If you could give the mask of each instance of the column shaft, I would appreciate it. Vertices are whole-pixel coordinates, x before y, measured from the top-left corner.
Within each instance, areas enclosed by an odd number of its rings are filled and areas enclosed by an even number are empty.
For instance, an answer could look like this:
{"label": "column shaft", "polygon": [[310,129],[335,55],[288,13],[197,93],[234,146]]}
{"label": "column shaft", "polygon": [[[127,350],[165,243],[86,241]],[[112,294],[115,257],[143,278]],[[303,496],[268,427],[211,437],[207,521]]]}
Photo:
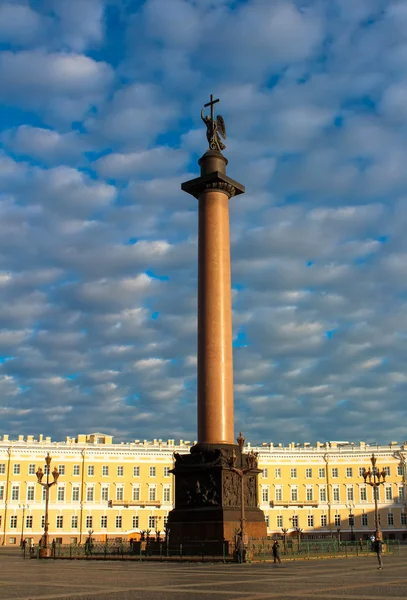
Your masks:
{"label": "column shaft", "polygon": [[214,190],[204,190],[199,196],[199,227],[198,320],[198,441],[216,444],[234,444],[233,364],[230,255],[229,212],[229,198],[225,192]]}

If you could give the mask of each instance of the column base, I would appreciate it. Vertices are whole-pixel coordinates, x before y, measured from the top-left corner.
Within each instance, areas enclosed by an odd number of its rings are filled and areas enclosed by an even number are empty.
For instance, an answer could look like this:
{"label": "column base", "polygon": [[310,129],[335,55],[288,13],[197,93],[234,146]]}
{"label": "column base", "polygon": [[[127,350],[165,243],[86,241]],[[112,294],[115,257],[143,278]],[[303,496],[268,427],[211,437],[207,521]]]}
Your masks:
{"label": "column base", "polygon": [[[239,446],[227,445],[199,444],[191,449],[191,453],[183,455],[175,453],[175,466],[173,470],[175,477],[175,508],[168,514],[169,544],[195,547],[199,543],[212,546],[212,550],[218,554],[224,552],[225,542],[229,553],[234,546],[236,537],[241,528],[241,478],[232,469],[234,456],[237,469],[248,467],[247,454],[240,454]],[[258,468],[245,475],[245,539],[263,539],[267,537],[267,529],[263,512],[258,507],[257,486]]]}

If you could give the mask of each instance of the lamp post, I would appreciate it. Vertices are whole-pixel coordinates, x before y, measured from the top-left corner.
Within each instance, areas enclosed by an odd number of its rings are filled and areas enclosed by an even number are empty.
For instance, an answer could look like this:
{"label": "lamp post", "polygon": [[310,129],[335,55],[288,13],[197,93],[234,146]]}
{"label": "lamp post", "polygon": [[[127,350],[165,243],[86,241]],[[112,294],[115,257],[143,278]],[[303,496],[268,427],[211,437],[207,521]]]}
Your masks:
{"label": "lamp post", "polygon": [[18,508],[22,509],[22,523],[21,532],[20,547],[23,547],[24,531],[24,523],[25,511],[30,507],[27,505],[23,504],[18,506],[20,507]]}
{"label": "lamp post", "polygon": [[288,528],[282,528],[282,530],[284,538],[284,552],[286,555],[286,539],[288,531],[289,531]]}
{"label": "lamp post", "polygon": [[372,467],[367,470],[364,467],[363,472],[364,483],[370,485],[373,489],[374,502],[375,526],[375,538],[382,540],[382,533],[380,525],[378,510],[378,490],[380,487],[380,485],[384,485],[386,476],[384,469],[380,472],[378,467],[376,465],[377,459],[373,453],[370,459]]}
{"label": "lamp post", "polygon": [[46,463],[46,482],[43,482],[44,473],[41,467],[39,467],[36,473],[37,478],[37,482],[45,489],[45,513],[44,532],[42,542],[42,547],[47,551],[43,554],[48,556],[48,529],[49,525],[48,520],[49,492],[50,488],[57,483],[59,477],[59,473],[56,467],[54,469],[52,473],[53,479],[52,483],[49,480],[50,466],[52,458],[48,453],[45,459]]}
{"label": "lamp post", "polygon": [[350,504],[346,506],[349,510],[348,521],[350,527],[351,533],[351,541],[355,541],[354,529],[354,515],[352,511],[352,510],[354,506],[353,504]]}
{"label": "lamp post", "polygon": [[169,549],[170,533],[171,531],[168,522],[165,525],[165,542],[167,557],[169,554]]}
{"label": "lamp post", "polygon": [[[406,455],[399,451],[398,456],[399,454],[400,463],[402,470],[402,497],[405,507],[407,507],[406,495]],[[399,500],[400,502],[400,497]]]}
{"label": "lamp post", "polygon": [[244,546],[245,540],[245,491],[244,480],[246,475],[251,472],[258,473],[258,453],[254,453],[253,450],[247,455],[247,466],[243,468],[243,451],[245,439],[240,431],[237,441],[240,452],[240,468],[236,468],[237,457],[235,452],[233,451],[230,464],[231,471],[235,472],[239,476],[241,483],[241,515],[240,520],[242,541]]}
{"label": "lamp post", "polygon": [[301,548],[301,534],[303,530],[303,529],[298,526],[295,526],[294,528],[297,533],[298,539],[298,552],[300,552]]}
{"label": "lamp post", "polygon": [[402,451],[398,451],[394,453],[394,457],[400,460],[399,465],[401,467],[402,485],[402,495],[399,495],[399,502],[402,500],[405,506],[407,506],[406,489],[406,455],[401,452]]}
{"label": "lamp post", "polygon": [[156,541],[160,541],[161,537],[160,536],[160,521],[162,517],[161,516],[157,516],[155,520],[155,527]]}

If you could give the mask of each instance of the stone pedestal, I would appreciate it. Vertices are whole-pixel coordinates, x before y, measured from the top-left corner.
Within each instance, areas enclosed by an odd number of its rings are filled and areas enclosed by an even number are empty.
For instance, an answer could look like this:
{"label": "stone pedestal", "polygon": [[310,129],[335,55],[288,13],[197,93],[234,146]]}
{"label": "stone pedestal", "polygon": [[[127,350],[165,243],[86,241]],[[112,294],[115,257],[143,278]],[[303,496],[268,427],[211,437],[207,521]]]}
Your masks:
{"label": "stone pedestal", "polygon": [[[200,542],[211,546],[213,552],[221,554],[225,542],[229,542],[229,552],[233,547],[236,535],[241,526],[241,477],[231,469],[233,453],[237,458],[237,467],[247,467],[247,454],[240,455],[239,447],[234,445],[217,446],[208,444],[197,444],[189,454],[176,454],[173,472],[175,476],[175,508],[170,512],[168,521],[170,545],[182,544],[186,547]],[[267,531],[263,512],[258,507],[258,492],[257,479],[259,471],[255,469],[244,476],[245,493],[245,532],[248,538],[266,538]]]}

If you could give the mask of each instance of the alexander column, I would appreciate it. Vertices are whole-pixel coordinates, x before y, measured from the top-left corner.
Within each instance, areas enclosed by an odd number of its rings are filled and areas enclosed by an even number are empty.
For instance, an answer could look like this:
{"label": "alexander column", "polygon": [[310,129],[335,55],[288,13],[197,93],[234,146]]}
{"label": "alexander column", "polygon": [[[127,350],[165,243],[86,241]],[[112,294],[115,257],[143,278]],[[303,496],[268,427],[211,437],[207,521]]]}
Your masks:
{"label": "alexander column", "polygon": [[[201,117],[206,126],[209,148],[198,161],[201,173],[199,177],[182,184],[181,189],[198,199],[199,223],[198,250],[198,442],[187,455],[175,454],[175,508],[169,515],[170,543],[212,542],[214,551],[225,542],[232,542],[237,531],[243,528],[241,513],[245,515],[245,531],[254,537],[266,537],[266,527],[263,513],[257,508],[257,456],[242,454],[242,444],[236,446],[234,430],[233,367],[229,211],[229,200],[245,191],[245,187],[226,175],[227,160],[222,153],[225,148],[220,136],[226,140],[226,128],[222,116],[214,117],[214,106],[219,100],[212,99],[202,108]],[[238,467],[248,472],[245,479],[237,475]],[[210,107],[210,116],[205,116],[206,107]],[[241,498],[245,498],[243,512]]]}

